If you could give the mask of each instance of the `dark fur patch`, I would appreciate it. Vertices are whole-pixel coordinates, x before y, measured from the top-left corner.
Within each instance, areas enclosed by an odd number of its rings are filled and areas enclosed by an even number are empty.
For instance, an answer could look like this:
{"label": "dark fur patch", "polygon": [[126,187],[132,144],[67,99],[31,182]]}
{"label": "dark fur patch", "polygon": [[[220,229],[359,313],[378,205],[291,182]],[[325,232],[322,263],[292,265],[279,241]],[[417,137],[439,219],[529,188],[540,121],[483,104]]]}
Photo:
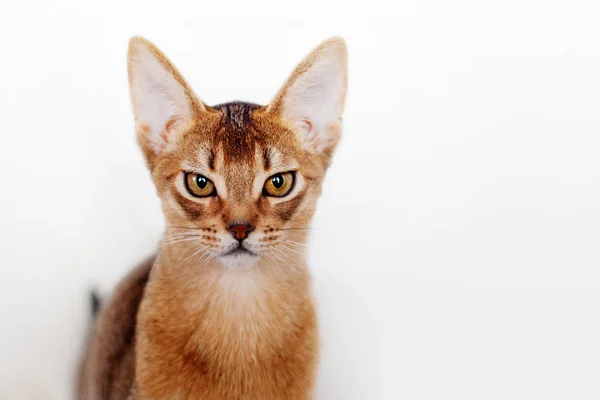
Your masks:
{"label": "dark fur patch", "polygon": [[175,198],[181,207],[188,217],[192,220],[197,220],[204,216],[204,207],[186,198],[175,190],[173,193]]}
{"label": "dark fur patch", "polygon": [[267,170],[269,169],[271,164],[270,149],[266,148],[264,148],[263,151],[263,159],[264,169]]}
{"label": "dark fur patch", "polygon": [[95,319],[99,312],[101,307],[101,299],[96,290],[92,290],[90,293],[90,305],[92,318]]}
{"label": "dark fur patch", "polygon": [[277,213],[279,217],[287,221],[291,219],[302,202],[305,195],[306,195],[307,190],[306,188],[293,198],[288,201],[277,204],[274,208],[275,212]]}
{"label": "dark fur patch", "polygon": [[94,396],[105,399],[112,398],[126,398],[130,392],[134,376],[133,346],[137,322],[137,315],[149,276],[156,257],[151,257],[133,271],[119,284],[96,320],[91,341],[79,370],[78,393],[77,399],[89,399],[88,394],[92,391]]}
{"label": "dark fur patch", "polygon": [[236,128],[236,130],[245,131],[251,123],[251,112],[261,107],[262,106],[256,104],[236,101],[213,106],[213,107],[221,112],[224,118],[224,124],[229,124]]}
{"label": "dark fur patch", "polygon": [[211,171],[214,171],[215,169],[214,163],[215,157],[214,151],[211,149],[208,159],[208,166]]}
{"label": "dark fur patch", "polygon": [[252,113],[261,107],[260,105],[242,102],[231,102],[212,107],[221,113],[221,124],[215,135],[215,139],[224,148],[225,159],[225,163],[235,160],[249,163],[253,160],[256,144],[263,141],[262,135],[253,124],[252,119]]}

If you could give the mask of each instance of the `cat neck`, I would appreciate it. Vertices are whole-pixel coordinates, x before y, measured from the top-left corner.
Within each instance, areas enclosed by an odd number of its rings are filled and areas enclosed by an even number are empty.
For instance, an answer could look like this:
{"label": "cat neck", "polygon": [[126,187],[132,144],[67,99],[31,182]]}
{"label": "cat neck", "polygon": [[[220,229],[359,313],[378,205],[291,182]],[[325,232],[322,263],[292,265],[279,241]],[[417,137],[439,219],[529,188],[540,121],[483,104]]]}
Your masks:
{"label": "cat neck", "polygon": [[244,382],[248,398],[265,398],[265,390],[270,393],[281,393],[274,398],[282,398],[289,389],[287,382],[311,382],[316,365],[318,340],[316,329],[316,318],[309,289],[310,278],[302,256],[283,265],[277,264],[270,260],[261,260],[251,267],[243,269],[225,268],[215,260],[207,262],[200,267],[189,261],[182,262],[172,254],[163,252],[157,261],[148,283],[140,309],[136,337],[136,384],[146,398],[159,398],[166,393],[182,393],[181,398],[200,398],[198,388],[213,388],[216,393],[227,393],[231,382]]}
{"label": "cat neck", "polygon": [[[260,348],[268,352],[271,345],[278,346],[278,339],[283,340],[295,326],[296,321],[305,317],[308,309],[312,314],[312,301],[310,291],[310,277],[305,262],[305,257],[299,254],[282,262],[262,258],[253,265],[246,268],[226,268],[216,260],[208,260],[201,265],[193,260],[186,260],[173,249],[162,253],[158,258],[152,272],[141,307],[139,321],[143,330],[145,322],[149,322],[154,326],[161,325],[161,329],[153,333],[162,334],[168,333],[169,338],[180,338],[187,346],[191,344],[204,349],[208,340],[215,347],[214,351],[243,355],[252,353],[235,347],[236,342],[245,347],[248,343],[261,344]],[[244,336],[244,343],[234,339]],[[269,330],[269,335],[264,335],[265,330]],[[153,334],[151,328],[147,333]]]}

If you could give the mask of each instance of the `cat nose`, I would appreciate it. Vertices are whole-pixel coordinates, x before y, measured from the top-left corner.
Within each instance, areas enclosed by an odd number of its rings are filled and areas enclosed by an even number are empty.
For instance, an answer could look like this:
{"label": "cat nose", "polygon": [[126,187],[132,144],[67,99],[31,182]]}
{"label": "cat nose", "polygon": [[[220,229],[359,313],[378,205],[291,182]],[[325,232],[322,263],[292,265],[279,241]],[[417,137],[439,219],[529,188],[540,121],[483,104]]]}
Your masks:
{"label": "cat nose", "polygon": [[251,225],[247,223],[244,223],[240,224],[233,224],[228,227],[228,229],[238,241],[241,241],[246,238],[251,231],[254,230],[254,226]]}

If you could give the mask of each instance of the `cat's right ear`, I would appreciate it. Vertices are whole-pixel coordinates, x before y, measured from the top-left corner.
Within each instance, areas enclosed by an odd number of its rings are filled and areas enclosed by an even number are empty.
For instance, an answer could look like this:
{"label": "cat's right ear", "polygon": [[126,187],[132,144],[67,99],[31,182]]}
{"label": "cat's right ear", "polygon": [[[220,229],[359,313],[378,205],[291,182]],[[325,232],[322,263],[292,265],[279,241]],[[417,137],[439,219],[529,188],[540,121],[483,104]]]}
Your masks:
{"label": "cat's right ear", "polygon": [[298,135],[299,139],[306,149],[314,154],[320,154],[330,157],[341,136],[342,126],[342,115],[345,101],[347,81],[347,51],[345,41],[339,37],[334,37],[325,41],[318,46],[300,63],[269,105],[267,109],[271,112],[283,118]]}
{"label": "cat's right ear", "polygon": [[154,164],[156,157],[173,145],[182,131],[194,117],[206,109],[202,102],[198,100],[181,75],[164,54],[150,42],[140,37],[134,37],[129,41],[128,60],[128,70],[131,101],[136,123],[136,130],[139,142],[150,166]]}

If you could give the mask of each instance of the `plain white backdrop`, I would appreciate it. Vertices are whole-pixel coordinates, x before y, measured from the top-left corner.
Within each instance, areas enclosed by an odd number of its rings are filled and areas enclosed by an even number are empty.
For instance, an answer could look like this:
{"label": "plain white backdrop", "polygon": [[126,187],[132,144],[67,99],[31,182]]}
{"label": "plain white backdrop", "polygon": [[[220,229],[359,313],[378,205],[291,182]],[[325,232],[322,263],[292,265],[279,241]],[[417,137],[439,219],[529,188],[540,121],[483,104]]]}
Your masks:
{"label": "plain white backdrop", "polygon": [[163,226],[158,201],[134,139],[128,94],[125,55],[129,36],[141,34],[159,46],[174,62],[204,101],[211,104],[237,99],[265,104],[297,62],[322,40],[332,35],[344,36],[349,46],[349,84],[344,137],[328,176],[314,223],[310,256],[320,308],[323,348],[317,399],[600,399],[600,43],[599,4],[593,1],[477,1],[409,0],[388,4],[371,2],[359,8],[348,3],[309,2],[258,4],[183,2],[12,2],[1,6],[0,18],[0,399],[69,399],[74,368],[88,322],[87,290],[94,285],[106,295],[129,268],[154,250]]}

